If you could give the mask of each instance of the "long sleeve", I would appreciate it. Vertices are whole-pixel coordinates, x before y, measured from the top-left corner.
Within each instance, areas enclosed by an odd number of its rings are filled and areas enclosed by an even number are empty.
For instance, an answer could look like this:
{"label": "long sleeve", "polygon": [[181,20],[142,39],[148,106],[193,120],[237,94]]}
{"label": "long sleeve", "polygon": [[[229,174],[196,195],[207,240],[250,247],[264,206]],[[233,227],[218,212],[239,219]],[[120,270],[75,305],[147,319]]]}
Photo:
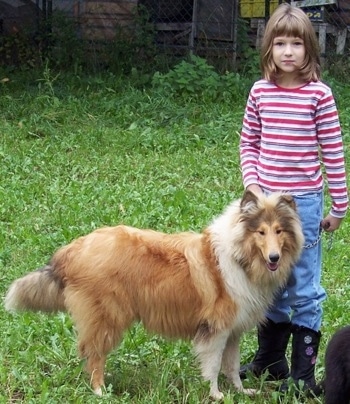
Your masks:
{"label": "long sleeve", "polygon": [[245,187],[253,184],[257,184],[269,192],[280,191],[289,192],[295,195],[312,192],[322,192],[326,181],[332,200],[331,215],[341,218],[345,216],[348,205],[348,200],[343,147],[338,113],[332,93],[329,87],[321,82],[310,82],[298,88],[282,88],[263,79],[254,84],[248,97],[244,115],[239,148],[243,182]]}
{"label": "long sleeve", "polygon": [[328,188],[332,201],[331,214],[336,217],[344,217],[348,206],[348,199],[343,146],[341,131],[338,114],[334,99],[332,93],[329,91],[320,99],[316,113],[315,119],[317,127],[318,140],[320,147],[320,151],[327,178]]}
{"label": "long sleeve", "polygon": [[261,123],[260,124],[259,114],[256,105],[255,98],[251,92],[250,92],[247,103],[244,116],[240,142],[240,156],[242,172],[243,182],[245,188],[252,184],[258,184],[259,182],[256,168],[257,168],[260,151]]}

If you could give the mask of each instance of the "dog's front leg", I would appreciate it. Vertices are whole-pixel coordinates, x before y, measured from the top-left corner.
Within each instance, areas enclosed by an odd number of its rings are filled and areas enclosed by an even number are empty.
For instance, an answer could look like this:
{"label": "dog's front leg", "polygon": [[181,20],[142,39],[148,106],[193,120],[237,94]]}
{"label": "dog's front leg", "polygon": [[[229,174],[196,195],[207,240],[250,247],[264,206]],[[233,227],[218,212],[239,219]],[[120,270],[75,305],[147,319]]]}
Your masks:
{"label": "dog's front leg", "polygon": [[239,345],[240,339],[240,335],[236,335],[232,333],[228,338],[225,349],[223,353],[222,362],[222,371],[225,375],[233,384],[237,390],[244,393],[248,395],[252,395],[256,393],[256,389],[245,389],[242,384],[239,374],[240,366],[240,350]]}
{"label": "dog's front leg", "polygon": [[223,393],[218,390],[218,377],[221,365],[223,351],[225,347],[229,332],[210,332],[207,328],[204,333],[203,330],[199,333],[198,333],[194,341],[194,348],[200,363],[203,379],[210,381],[210,396],[215,400],[222,400],[224,397]]}

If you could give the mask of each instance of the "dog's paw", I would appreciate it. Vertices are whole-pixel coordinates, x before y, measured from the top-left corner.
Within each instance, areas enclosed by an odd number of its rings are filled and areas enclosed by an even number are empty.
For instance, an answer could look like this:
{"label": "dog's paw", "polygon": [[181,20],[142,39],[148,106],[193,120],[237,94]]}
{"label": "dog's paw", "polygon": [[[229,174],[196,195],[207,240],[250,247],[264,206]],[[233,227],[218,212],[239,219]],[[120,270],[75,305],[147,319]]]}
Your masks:
{"label": "dog's paw", "polygon": [[210,396],[213,400],[218,401],[220,401],[224,399],[224,395],[223,393],[219,391],[214,391],[216,392],[210,392]]}
{"label": "dog's paw", "polygon": [[94,388],[94,393],[98,396],[102,396],[103,394],[102,389],[103,388],[99,387],[95,389]]}

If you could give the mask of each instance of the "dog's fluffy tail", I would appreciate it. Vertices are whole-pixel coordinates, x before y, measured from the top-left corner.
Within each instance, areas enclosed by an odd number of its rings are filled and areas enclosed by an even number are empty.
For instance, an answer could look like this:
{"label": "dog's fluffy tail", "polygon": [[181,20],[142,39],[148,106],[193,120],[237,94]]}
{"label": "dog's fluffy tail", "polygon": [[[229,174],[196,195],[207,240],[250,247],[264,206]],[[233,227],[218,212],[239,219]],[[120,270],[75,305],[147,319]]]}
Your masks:
{"label": "dog's fluffy tail", "polygon": [[5,308],[9,311],[19,311],[24,310],[50,312],[65,311],[63,291],[64,287],[62,280],[60,278],[55,272],[51,264],[46,266],[34,272],[32,272],[14,281],[10,287],[5,298]]}

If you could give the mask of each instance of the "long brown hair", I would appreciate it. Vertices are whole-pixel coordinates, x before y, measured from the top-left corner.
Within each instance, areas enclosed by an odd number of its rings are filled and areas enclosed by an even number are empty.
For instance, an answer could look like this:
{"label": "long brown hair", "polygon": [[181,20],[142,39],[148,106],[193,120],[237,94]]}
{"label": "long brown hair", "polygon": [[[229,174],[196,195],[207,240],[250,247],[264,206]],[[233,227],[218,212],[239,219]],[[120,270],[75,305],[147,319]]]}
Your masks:
{"label": "long brown hair", "polygon": [[274,82],[278,77],[279,73],[273,59],[272,55],[273,39],[279,36],[284,36],[299,37],[304,41],[305,51],[305,59],[303,64],[300,69],[300,77],[307,82],[310,81],[316,81],[320,79],[320,53],[316,33],[308,17],[301,9],[286,3],[279,5],[267,23],[261,49],[261,68],[263,76],[266,80]]}

